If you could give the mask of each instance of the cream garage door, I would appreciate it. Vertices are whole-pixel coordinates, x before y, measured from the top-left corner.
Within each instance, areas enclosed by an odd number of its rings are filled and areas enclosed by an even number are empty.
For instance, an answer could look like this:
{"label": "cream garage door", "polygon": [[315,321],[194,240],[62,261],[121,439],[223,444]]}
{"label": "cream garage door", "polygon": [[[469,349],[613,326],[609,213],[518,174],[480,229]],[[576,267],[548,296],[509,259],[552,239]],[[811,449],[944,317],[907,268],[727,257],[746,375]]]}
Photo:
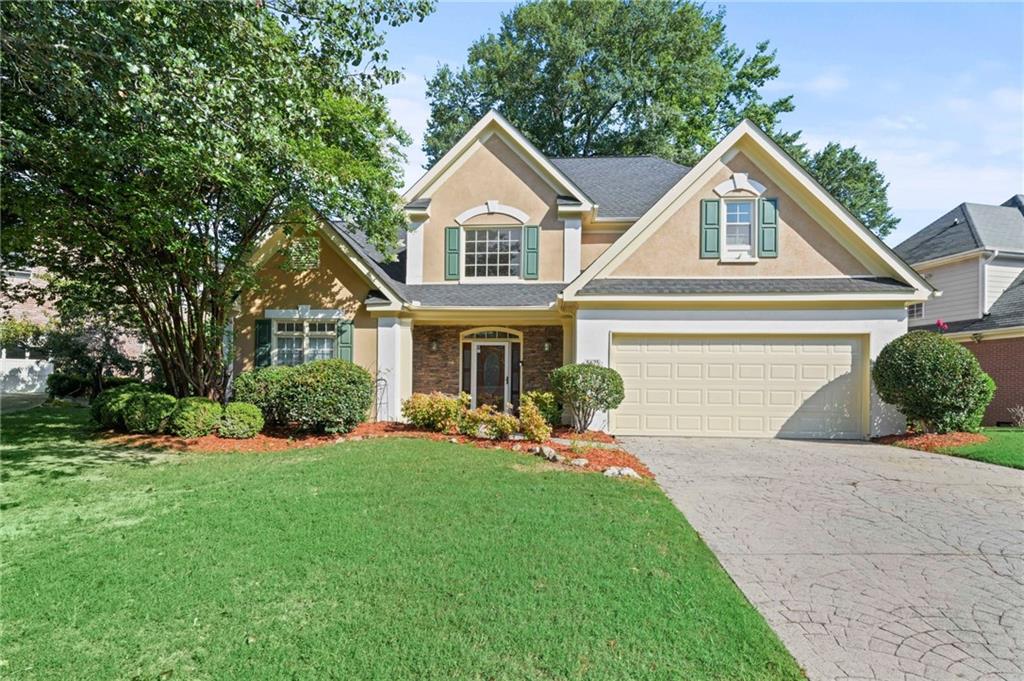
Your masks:
{"label": "cream garage door", "polygon": [[617,434],[703,436],[825,438],[863,438],[865,434],[866,381],[861,340],[854,338],[815,336],[720,337],[615,335],[612,344],[611,365],[622,374],[625,386],[625,400],[611,415],[611,431]]}

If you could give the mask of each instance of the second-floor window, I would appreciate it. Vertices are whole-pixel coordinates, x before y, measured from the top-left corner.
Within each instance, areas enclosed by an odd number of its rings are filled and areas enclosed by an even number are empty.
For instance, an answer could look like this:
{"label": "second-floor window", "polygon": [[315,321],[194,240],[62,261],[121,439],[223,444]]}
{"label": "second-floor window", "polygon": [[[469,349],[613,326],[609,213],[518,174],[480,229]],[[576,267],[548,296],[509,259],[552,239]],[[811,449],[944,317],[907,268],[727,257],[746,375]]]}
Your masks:
{"label": "second-floor window", "polygon": [[469,228],[465,230],[465,251],[463,267],[463,276],[468,279],[479,278],[520,278],[521,272],[522,229],[518,227],[502,228],[486,227],[488,228]]}
{"label": "second-floor window", "polygon": [[741,256],[752,256],[754,252],[753,248],[754,218],[754,202],[747,200],[725,201],[725,246],[723,255]]}

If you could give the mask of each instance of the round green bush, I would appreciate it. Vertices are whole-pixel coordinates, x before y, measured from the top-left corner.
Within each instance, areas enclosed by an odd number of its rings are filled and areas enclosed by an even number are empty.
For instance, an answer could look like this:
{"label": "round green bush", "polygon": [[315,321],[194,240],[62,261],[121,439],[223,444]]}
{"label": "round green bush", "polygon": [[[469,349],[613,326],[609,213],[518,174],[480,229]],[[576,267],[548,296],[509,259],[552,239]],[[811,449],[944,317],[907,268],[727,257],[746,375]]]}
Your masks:
{"label": "round green bush", "polygon": [[57,372],[53,372],[47,377],[46,384],[46,391],[50,398],[73,397],[78,397],[87,395],[91,387],[91,380],[87,377],[80,374]]}
{"label": "round green bush", "polygon": [[979,427],[986,408],[992,399],[995,388],[993,380],[983,371],[974,355],[962,345],[939,334],[927,331],[913,331],[890,342],[880,353],[872,370],[872,376],[877,392],[882,400],[895,406],[911,424],[928,431],[946,432],[955,431],[976,431]]}
{"label": "round green bush", "polygon": [[291,373],[292,367],[278,366],[243,372],[236,377],[233,382],[232,400],[254,404],[260,409],[267,423],[283,423],[287,421],[287,411],[279,395],[281,389],[287,377]]}
{"label": "round green bush", "polygon": [[574,429],[578,432],[584,432],[589,426],[596,412],[609,410],[618,406],[624,398],[624,385],[620,374],[613,369],[590,363],[565,365],[551,372],[550,379],[553,390],[557,399],[569,407],[572,415]]}
{"label": "round green bush", "polygon": [[145,434],[158,433],[163,431],[171,414],[175,411],[178,400],[169,394],[144,391],[132,393],[125,402],[121,413],[125,430],[130,433],[140,433]]}
{"label": "round green bush", "polygon": [[173,434],[186,438],[196,438],[208,435],[214,432],[219,426],[223,410],[219,402],[203,397],[187,397],[179,400],[175,409],[170,418],[169,429]]}
{"label": "round green bush", "polygon": [[265,421],[260,408],[253,404],[242,402],[232,402],[225,405],[218,433],[222,438],[245,439],[254,437],[262,431]]}
{"label": "round green bush", "polygon": [[365,420],[373,399],[373,381],[371,375],[364,369],[346,360],[331,359],[315,361],[293,367],[286,374],[279,391],[275,393],[276,409],[283,411],[286,421],[297,424],[302,429],[326,433],[347,432]]}
{"label": "round green bush", "polygon": [[101,391],[92,402],[90,409],[93,420],[103,427],[123,430],[125,426],[123,418],[123,410],[127,401],[133,394],[151,391],[147,386],[137,383],[131,383]]}

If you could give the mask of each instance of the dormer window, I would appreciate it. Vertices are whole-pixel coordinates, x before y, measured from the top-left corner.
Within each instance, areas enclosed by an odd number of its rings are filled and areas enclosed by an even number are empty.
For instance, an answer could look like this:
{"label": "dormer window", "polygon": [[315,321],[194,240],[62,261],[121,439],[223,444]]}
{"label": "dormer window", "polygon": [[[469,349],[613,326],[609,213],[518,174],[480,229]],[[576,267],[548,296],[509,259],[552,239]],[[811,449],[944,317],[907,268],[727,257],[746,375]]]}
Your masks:
{"label": "dormer window", "polygon": [[737,259],[754,257],[754,200],[725,200],[725,247],[722,255],[723,259]]}

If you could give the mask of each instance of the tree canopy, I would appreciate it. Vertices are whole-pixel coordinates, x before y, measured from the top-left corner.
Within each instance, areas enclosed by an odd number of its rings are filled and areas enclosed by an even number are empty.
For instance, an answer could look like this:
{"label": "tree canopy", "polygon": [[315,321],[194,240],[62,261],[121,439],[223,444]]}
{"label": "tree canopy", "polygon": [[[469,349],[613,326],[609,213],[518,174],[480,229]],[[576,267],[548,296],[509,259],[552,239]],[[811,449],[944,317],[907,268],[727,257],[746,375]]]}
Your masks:
{"label": "tree canopy", "polygon": [[835,144],[813,155],[799,142],[800,133],[783,131],[780,116],[795,109],[792,95],[766,100],[762,88],[780,75],[780,68],[767,41],[760,42],[750,55],[727,39],[723,10],[709,11],[694,2],[671,0],[624,2],[612,0],[543,0],[521,4],[502,16],[498,30],[478,38],[469,49],[466,64],[456,69],[443,64],[427,84],[431,113],[423,148],[432,165],[489,109],[497,109],[547,156],[633,155],[653,154],[685,164],[694,164],[745,117],[753,121],[807,168],[868,227],[885,236],[897,222],[888,208],[885,180],[873,162]]}
{"label": "tree canopy", "polygon": [[277,0],[185,1],[141,0],[133,2],[7,2],[0,4],[3,108],[0,129],[3,145],[2,184],[3,255],[8,268],[28,261],[64,278],[81,280],[108,292],[109,304],[131,307],[173,393],[216,396],[222,390],[225,358],[223,339],[235,295],[252,281],[250,257],[269,232],[307,225],[318,213],[339,217],[367,234],[383,249],[391,248],[402,217],[398,205],[400,145],[408,139],[389,116],[380,88],[397,80],[399,74],[387,66],[382,29],[426,16],[432,6],[430,0]]}

